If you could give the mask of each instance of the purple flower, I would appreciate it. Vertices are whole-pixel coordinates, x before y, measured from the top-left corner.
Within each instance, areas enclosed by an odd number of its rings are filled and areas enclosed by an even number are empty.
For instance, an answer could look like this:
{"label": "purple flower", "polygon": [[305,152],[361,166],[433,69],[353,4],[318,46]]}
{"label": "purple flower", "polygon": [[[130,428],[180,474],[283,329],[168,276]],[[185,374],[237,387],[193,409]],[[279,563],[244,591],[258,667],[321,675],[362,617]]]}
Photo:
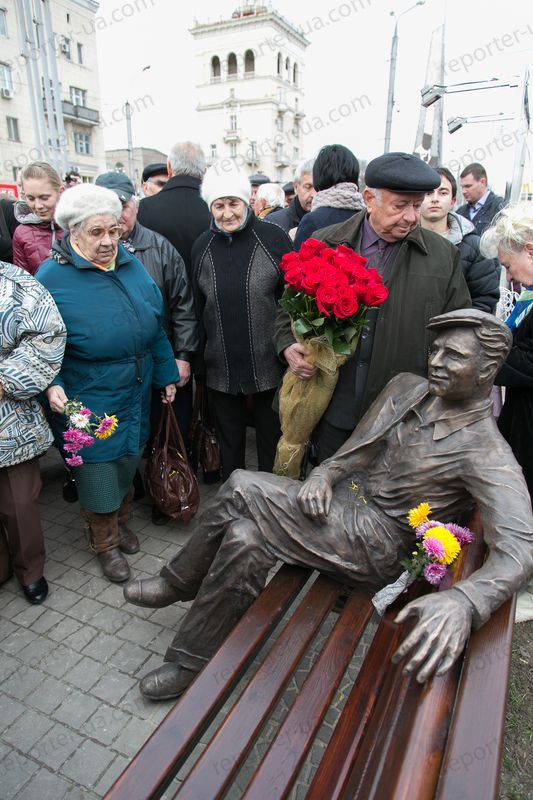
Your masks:
{"label": "purple flower", "polygon": [[425,566],[423,573],[425,579],[431,584],[435,586],[439,585],[446,573],[446,566],[439,564],[433,564],[433,563]]}
{"label": "purple flower", "polygon": [[85,407],[81,408],[79,413],[84,416],[89,417],[93,416],[92,415],[92,411],[89,409]]}
{"label": "purple flower", "polygon": [[90,435],[78,429],[69,429],[64,432],[63,437],[65,441],[76,446],[77,449],[90,446],[94,444],[94,438]]}
{"label": "purple flower", "polygon": [[422,546],[427,556],[434,559],[438,561],[444,557],[445,553],[445,548],[441,541],[437,539],[430,536],[427,536],[423,541]]}
{"label": "purple flower", "polygon": [[70,467],[77,467],[83,465],[83,460],[80,455],[75,455],[73,456],[65,459],[65,463]]}
{"label": "purple flower", "polygon": [[430,521],[423,523],[418,526],[415,531],[416,538],[422,538],[429,529],[436,527],[442,526],[442,523],[435,521]]}
{"label": "purple flower", "polygon": [[475,534],[469,529],[452,523],[447,525],[446,524],[447,529],[455,536],[459,543],[461,547],[475,540]]}

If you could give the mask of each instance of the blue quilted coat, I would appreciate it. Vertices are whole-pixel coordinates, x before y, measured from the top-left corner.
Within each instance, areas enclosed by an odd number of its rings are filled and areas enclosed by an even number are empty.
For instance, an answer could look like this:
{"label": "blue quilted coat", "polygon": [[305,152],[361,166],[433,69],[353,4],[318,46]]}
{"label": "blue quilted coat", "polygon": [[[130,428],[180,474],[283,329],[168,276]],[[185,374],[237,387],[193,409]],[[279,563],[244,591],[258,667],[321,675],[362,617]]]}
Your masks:
{"label": "blue quilted coat", "polygon": [[[67,235],[61,242],[56,242],[52,250],[53,257],[40,266],[37,278],[48,290],[56,302],[67,328],[67,343],[62,368],[54,383],[62,385],[69,399],[78,399],[97,415],[112,414],[117,416],[119,424],[113,436],[81,451],[85,463],[100,463],[114,460],[122,456],[138,454],[148,439],[150,427],[150,403],[152,388],[161,388],[180,379],[171,346],[163,329],[163,305],[160,291],[139,260],[119,245],[114,271],[102,271],[73,251]],[[59,445],[66,420],[63,414],[51,414],[51,423]]]}

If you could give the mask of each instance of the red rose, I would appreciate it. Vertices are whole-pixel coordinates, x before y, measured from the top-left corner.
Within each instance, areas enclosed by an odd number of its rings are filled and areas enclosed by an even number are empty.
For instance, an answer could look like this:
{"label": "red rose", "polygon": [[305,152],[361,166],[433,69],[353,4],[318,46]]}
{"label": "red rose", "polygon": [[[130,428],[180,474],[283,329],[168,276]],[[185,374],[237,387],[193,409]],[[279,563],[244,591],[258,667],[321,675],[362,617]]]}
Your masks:
{"label": "red rose", "polygon": [[294,252],[290,252],[283,255],[280,264],[280,268],[283,272],[294,267],[299,267],[300,263],[300,257],[298,253]]}
{"label": "red rose", "polygon": [[386,299],[388,295],[388,290],[382,282],[379,283],[375,282],[371,282],[367,285],[365,293],[362,298],[362,303],[370,307],[382,304]]}
{"label": "red rose", "polygon": [[299,267],[292,267],[286,271],[284,277],[286,284],[290,286],[297,292],[302,291],[302,273]]}
{"label": "red rose", "polygon": [[333,310],[334,314],[337,318],[342,319],[350,317],[357,313],[359,306],[356,295],[352,287],[346,287],[346,289],[341,289],[338,294],[337,300]]}
{"label": "red rose", "polygon": [[328,247],[325,242],[310,238],[303,242],[299,250],[298,254],[302,259],[307,260],[311,257],[322,254],[320,253]]}
{"label": "red rose", "polygon": [[307,266],[302,270],[301,281],[301,288],[307,295],[315,296],[318,285],[319,286],[321,279],[321,274],[320,270],[315,268],[311,265]]}
{"label": "red rose", "polygon": [[329,317],[331,316],[330,312],[333,308],[337,300],[338,291],[335,285],[320,285],[316,293],[316,303],[319,311]]}

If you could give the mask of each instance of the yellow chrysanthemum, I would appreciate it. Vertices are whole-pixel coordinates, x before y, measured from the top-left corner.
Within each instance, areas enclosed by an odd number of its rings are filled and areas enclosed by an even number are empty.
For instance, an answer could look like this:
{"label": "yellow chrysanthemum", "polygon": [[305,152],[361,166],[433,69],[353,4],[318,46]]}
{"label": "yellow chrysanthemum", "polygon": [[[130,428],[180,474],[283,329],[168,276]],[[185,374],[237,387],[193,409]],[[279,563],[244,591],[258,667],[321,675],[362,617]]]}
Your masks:
{"label": "yellow chrysanthemum", "polygon": [[115,431],[118,425],[118,418],[114,415],[104,417],[99,426],[94,432],[95,437],[100,440],[104,440],[110,437]]}
{"label": "yellow chrysanthemum", "polygon": [[439,561],[440,564],[449,565],[453,563],[459,554],[461,549],[460,545],[456,537],[447,529],[441,526],[437,526],[429,529],[424,536],[424,539],[428,537],[439,540],[444,548],[444,556]]}
{"label": "yellow chrysanthemum", "polygon": [[428,521],[428,518],[431,511],[431,506],[427,502],[423,502],[416,507],[410,510],[408,514],[408,520],[409,524],[412,528],[416,528],[420,525]]}

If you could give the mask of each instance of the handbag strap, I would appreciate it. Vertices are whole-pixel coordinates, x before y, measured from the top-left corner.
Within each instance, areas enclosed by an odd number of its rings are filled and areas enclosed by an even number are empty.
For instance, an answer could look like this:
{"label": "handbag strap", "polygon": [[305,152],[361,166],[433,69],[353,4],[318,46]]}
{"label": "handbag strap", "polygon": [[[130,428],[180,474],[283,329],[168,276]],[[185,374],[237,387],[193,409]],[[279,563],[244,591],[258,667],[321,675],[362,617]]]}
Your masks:
{"label": "handbag strap", "polygon": [[188,459],[187,458],[184,441],[172,404],[166,403],[166,429],[166,437],[165,448],[167,447],[170,440],[171,434],[178,445],[177,449],[184,460]]}

